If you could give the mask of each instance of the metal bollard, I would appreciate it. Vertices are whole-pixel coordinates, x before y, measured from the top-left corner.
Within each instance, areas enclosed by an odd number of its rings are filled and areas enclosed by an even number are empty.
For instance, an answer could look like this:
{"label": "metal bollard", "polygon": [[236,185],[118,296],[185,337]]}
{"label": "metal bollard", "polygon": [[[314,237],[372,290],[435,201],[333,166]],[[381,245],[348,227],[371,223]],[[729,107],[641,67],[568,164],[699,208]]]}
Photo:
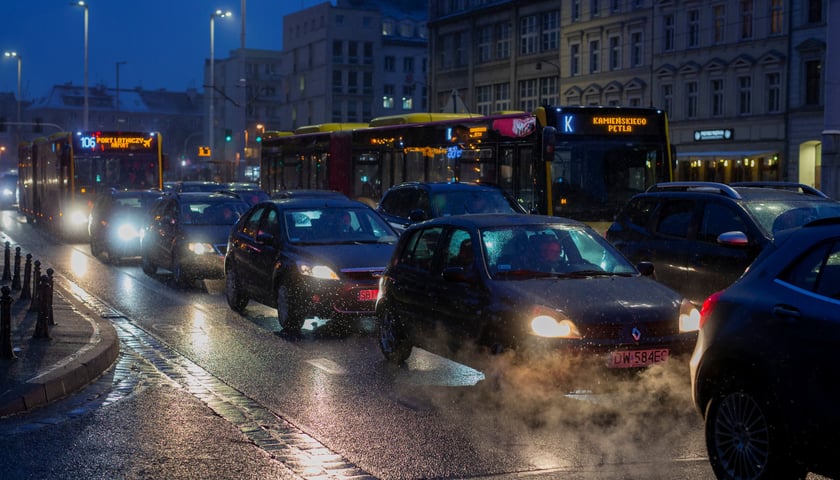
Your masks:
{"label": "metal bollard", "polygon": [[32,289],[31,285],[32,267],[32,253],[26,255],[24,270],[23,284],[21,293],[19,297],[20,300],[30,299]]}
{"label": "metal bollard", "polygon": [[53,314],[53,304],[54,282],[54,271],[51,267],[47,269],[48,283],[48,294],[46,299],[48,315],[48,325],[52,326],[56,325]]}
{"label": "metal bollard", "polygon": [[21,249],[19,246],[15,248],[15,252],[13,273],[12,282],[11,286],[12,290],[20,290],[21,288],[20,270],[21,266]]}
{"label": "metal bollard", "polygon": [[7,281],[11,280],[10,263],[10,241],[5,241],[4,267],[2,281]]}
{"label": "metal bollard", "polygon": [[38,303],[37,319],[33,338],[40,339],[49,339],[48,319],[49,315],[45,299],[47,298],[49,291],[49,279],[45,274],[38,279],[38,297],[41,299]]}
{"label": "metal bollard", "polygon": [[10,294],[11,289],[7,286],[2,286],[2,298],[0,298],[0,358],[8,359],[12,359],[16,358],[13,348],[11,338],[11,308],[12,298]]}
{"label": "metal bollard", "polygon": [[30,311],[38,308],[39,281],[41,276],[40,267],[40,260],[35,260],[34,265],[33,288],[32,297],[30,305]]}

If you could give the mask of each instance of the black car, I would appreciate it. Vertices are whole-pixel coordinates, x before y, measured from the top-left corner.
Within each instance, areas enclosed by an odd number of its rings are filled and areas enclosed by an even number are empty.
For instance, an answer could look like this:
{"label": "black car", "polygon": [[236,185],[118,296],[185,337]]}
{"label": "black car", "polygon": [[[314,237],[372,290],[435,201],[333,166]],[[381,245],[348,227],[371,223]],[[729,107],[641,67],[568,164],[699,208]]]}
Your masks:
{"label": "black car", "polygon": [[89,219],[88,229],[91,254],[111,262],[116,262],[125,257],[136,257],[141,255],[141,238],[145,231],[149,211],[154,203],[162,194],[159,190],[124,190],[112,189],[95,196]]}
{"label": "black car", "polygon": [[[483,353],[509,351],[528,359],[552,353],[583,360],[603,371],[632,371],[690,352],[696,338],[697,309],[673,290],[645,276],[590,227],[582,223],[558,217],[512,214],[478,214],[436,218],[410,227],[403,234],[380,283],[380,296],[376,307],[380,347],[386,359],[398,364],[407,360],[415,346],[470,363],[470,357],[482,362]],[[650,275],[650,265],[641,266]]]}
{"label": "black car", "polygon": [[800,228],[778,234],[740,279],[728,288],[709,297],[703,305],[698,340],[690,364],[693,400],[698,411],[704,417],[708,455],[718,478],[764,479],[801,478],[809,470],[834,477],[840,476],[840,458],[836,455],[840,440],[840,371],[834,363],[840,348],[840,218],[816,220]]}
{"label": "black car", "polygon": [[157,200],[150,211],[141,245],[143,272],[153,276],[159,268],[169,269],[177,286],[189,286],[198,278],[222,278],[224,274],[223,261],[229,235],[232,227],[249,208],[248,204],[233,193],[168,193]]}
{"label": "black car", "polygon": [[453,215],[483,213],[526,213],[523,207],[502,189],[494,185],[487,184],[452,182],[409,182],[393,186],[384,193],[378,205],[377,209],[397,231],[402,232],[411,224],[433,218]]}
{"label": "black car", "polygon": [[226,189],[223,185],[217,182],[210,181],[190,180],[185,180],[181,181],[164,182],[164,191],[168,193],[209,192],[214,192]]}
{"label": "black car", "polygon": [[644,193],[635,195],[619,214],[606,233],[606,238],[633,262],[649,261],[655,264],[656,279],[680,292],[699,305],[712,293],[728,286],[739,277],[778,231],[801,225],[810,220],[840,215],[840,204],[811,187],[788,183],[774,183],[724,184],[708,182],[671,182],[657,184]]}
{"label": "black car", "polygon": [[227,301],[233,311],[243,312],[250,299],[277,309],[279,322],[285,333],[298,334],[306,319],[317,317],[321,319],[344,320],[372,315],[378,292],[378,280],[394,248],[398,234],[373,209],[364,204],[344,198],[303,197],[272,200],[258,204],[248,211],[231,231],[224,265]]}

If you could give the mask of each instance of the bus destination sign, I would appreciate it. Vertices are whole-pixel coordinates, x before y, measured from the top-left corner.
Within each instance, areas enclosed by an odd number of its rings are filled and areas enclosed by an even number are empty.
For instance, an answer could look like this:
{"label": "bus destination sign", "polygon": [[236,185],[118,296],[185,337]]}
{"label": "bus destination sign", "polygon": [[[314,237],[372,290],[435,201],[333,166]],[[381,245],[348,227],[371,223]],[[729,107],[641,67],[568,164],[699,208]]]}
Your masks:
{"label": "bus destination sign", "polygon": [[115,151],[138,150],[152,151],[156,149],[154,136],[137,133],[98,132],[80,134],[76,136],[76,146],[82,150],[87,151]]}
{"label": "bus destination sign", "polygon": [[560,115],[559,133],[573,135],[579,134],[604,135],[656,134],[660,129],[658,117],[639,115],[607,115],[571,113]]}

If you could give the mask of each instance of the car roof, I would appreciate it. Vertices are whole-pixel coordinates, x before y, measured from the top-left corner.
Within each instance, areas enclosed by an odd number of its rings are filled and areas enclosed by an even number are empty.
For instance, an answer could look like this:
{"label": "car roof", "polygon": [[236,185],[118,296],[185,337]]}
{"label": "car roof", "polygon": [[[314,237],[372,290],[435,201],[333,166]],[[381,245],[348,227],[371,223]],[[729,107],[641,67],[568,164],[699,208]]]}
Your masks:
{"label": "car roof", "polygon": [[501,188],[495,184],[483,183],[459,182],[404,182],[390,187],[388,190],[400,188],[413,187],[426,188],[433,191],[449,191],[468,190],[472,189],[477,190],[501,190]]}
{"label": "car roof", "polygon": [[303,196],[305,197],[282,198],[273,198],[262,203],[273,203],[283,208],[301,208],[305,209],[309,208],[313,209],[324,208],[356,208],[363,207],[370,210],[370,208],[367,204],[341,196],[326,196],[322,197],[312,196]]}
{"label": "car roof", "polygon": [[516,213],[479,213],[475,214],[469,214],[438,217],[413,225],[408,228],[414,228],[418,226],[449,225],[460,226],[466,228],[480,229],[487,228],[511,226],[548,225],[564,225],[589,228],[586,224],[578,221],[563,217],[536,215],[528,215]]}
{"label": "car roof", "polygon": [[230,192],[216,191],[218,192],[175,192],[164,195],[169,198],[176,198],[190,201],[201,200],[221,200],[225,199],[229,200],[238,201],[245,203],[237,194]]}
{"label": "car roof", "polygon": [[652,186],[638,196],[657,196],[663,193],[715,195],[737,201],[757,201],[790,200],[796,198],[811,201],[833,201],[822,192],[812,187],[802,184],[791,182],[738,182],[727,184],[716,182],[661,182]]}

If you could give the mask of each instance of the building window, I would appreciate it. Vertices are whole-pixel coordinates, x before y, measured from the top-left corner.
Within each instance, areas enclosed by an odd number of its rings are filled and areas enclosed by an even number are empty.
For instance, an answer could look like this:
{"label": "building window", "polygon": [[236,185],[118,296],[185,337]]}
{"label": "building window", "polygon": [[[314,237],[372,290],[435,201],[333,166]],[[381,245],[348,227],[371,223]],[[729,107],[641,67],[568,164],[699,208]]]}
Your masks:
{"label": "building window", "polygon": [[403,60],[403,73],[413,73],[414,71],[414,58],[412,57],[404,57]]}
{"label": "building window", "polygon": [[822,77],[821,73],[822,67],[820,60],[811,60],[805,62],[805,85],[806,89],[805,96],[805,105],[819,105],[821,98],[821,89]]}
{"label": "building window", "polygon": [[782,34],[784,21],[783,6],[782,0],[770,0],[770,18],[769,33],[772,35],[777,35]]}
{"label": "building window", "polygon": [[363,95],[372,95],[373,91],[373,72],[363,72]]}
{"label": "building window", "polygon": [[359,64],[358,43],[356,42],[352,42],[348,42],[348,63],[353,64]]}
{"label": "building window", "polygon": [[440,66],[443,69],[448,69],[453,67],[453,59],[455,47],[454,46],[454,37],[451,35],[443,35],[440,42],[441,48],[439,52]]}
{"label": "building window", "polygon": [[663,16],[663,51],[673,51],[675,47],[674,40],[675,42],[675,18],[673,14],[668,14]]}
{"label": "building window", "polygon": [[710,87],[711,91],[712,109],[711,115],[714,117],[721,117],[724,113],[724,83],[722,79],[712,79]]}
{"label": "building window", "polygon": [[455,67],[462,67],[467,66],[468,60],[468,55],[466,54],[469,43],[469,35],[465,30],[464,32],[455,33]]}
{"label": "building window", "polygon": [[542,52],[556,50],[559,48],[560,22],[560,15],[558,11],[553,11],[542,15],[541,49]]}
{"label": "building window", "polygon": [[589,44],[590,53],[589,58],[589,73],[595,73],[600,72],[600,40],[592,40]]}
{"label": "building window", "polygon": [[540,85],[540,100],[543,105],[555,105],[559,104],[559,80],[557,76],[553,76],[549,77],[543,77],[539,79]]}
{"label": "building window", "polygon": [[334,102],[332,108],[332,120],[335,122],[340,122],[343,120],[342,115],[342,102]]}
{"label": "building window", "polygon": [[520,54],[525,55],[537,53],[537,41],[538,37],[537,20],[537,16],[525,16],[520,21]]}
{"label": "building window", "polygon": [[413,110],[413,87],[409,86],[403,86],[402,106],[402,110]]}
{"label": "building window", "polygon": [[501,84],[497,84],[494,86],[495,94],[495,110],[498,111],[510,110],[511,105],[510,94],[510,85],[506,83]]}
{"label": "building window", "polygon": [[480,115],[491,115],[493,103],[492,92],[492,86],[487,85],[485,86],[480,86],[476,87],[476,106],[477,110]]}
{"label": "building window", "polygon": [[685,82],[686,92],[686,118],[691,119],[697,118],[698,112],[698,85],[696,81]]}
{"label": "building window", "polygon": [[822,16],[823,9],[823,0],[808,0],[807,11],[807,15],[808,23],[813,24],[822,23],[823,14]]}
{"label": "building window", "polygon": [[353,71],[348,72],[347,92],[354,95],[359,93],[358,78],[357,72]]}
{"label": "building window", "polygon": [[570,65],[569,71],[571,76],[576,76],[580,75],[580,44],[570,44],[570,53],[569,57]]}
{"label": "building window", "polygon": [[364,64],[369,65],[373,64],[373,42],[365,42],[363,48],[363,58]]}
{"label": "building window", "polygon": [[600,14],[600,10],[601,6],[599,0],[590,0],[590,14],[592,18],[597,18]]}
{"label": "building window", "polygon": [[580,20],[581,12],[581,3],[580,5],[581,0],[571,0],[571,21],[576,22]]}
{"label": "building window", "polygon": [[661,96],[662,108],[666,113],[669,117],[672,116],[673,94],[673,84],[666,83],[661,85]]}
{"label": "building window", "polygon": [[394,35],[395,29],[395,21],[392,19],[384,19],[382,23],[382,36],[390,36]]}
{"label": "building window", "polygon": [[740,115],[746,115],[751,114],[751,100],[752,80],[750,76],[739,76],[737,80],[739,89],[738,96],[738,111]]}
{"label": "building window", "polygon": [[720,44],[725,42],[726,20],[725,5],[716,5],[712,7],[713,11],[713,44]]}
{"label": "building window", "polygon": [[359,122],[357,107],[357,102],[353,101],[349,101],[347,104],[347,120],[350,122]]}
{"label": "building window", "polygon": [[767,98],[767,113],[777,113],[781,112],[781,77],[780,73],[775,72],[766,74]]}
{"label": "building window", "polygon": [[478,34],[477,55],[479,63],[484,63],[492,60],[492,40],[493,26],[485,26],[480,28]]}
{"label": "building window", "polygon": [[690,48],[698,47],[700,43],[700,14],[699,10],[690,10],[687,14],[688,27],[687,30],[688,34],[687,39],[687,46]]}
{"label": "building window", "polygon": [[510,57],[510,38],[511,30],[509,22],[503,22],[496,25],[496,60],[506,59]]}
{"label": "building window", "polygon": [[333,70],[332,93],[343,93],[343,75],[341,70]]}
{"label": "building window", "polygon": [[610,9],[612,13],[619,13],[621,10],[621,4],[622,0],[610,0]]}
{"label": "building window", "polygon": [[524,111],[531,112],[535,111],[538,104],[538,97],[537,79],[530,79],[528,80],[524,80],[519,82],[520,109]]}
{"label": "building window", "polygon": [[386,72],[395,72],[395,68],[396,60],[394,56],[385,56],[383,61],[384,63],[384,67],[383,67]]}
{"label": "building window", "polygon": [[339,40],[335,40],[333,43],[333,63],[338,64],[343,63],[344,59],[343,58],[343,42]]}
{"label": "building window", "polygon": [[621,40],[620,36],[611,36],[608,41],[609,41],[609,66],[610,70],[614,71],[620,69],[621,65]]}
{"label": "building window", "polygon": [[393,109],[395,106],[395,100],[394,102],[395,94],[395,89],[394,85],[384,85],[384,90],[383,101],[382,105],[384,109]]}
{"label": "building window", "polygon": [[642,32],[631,32],[631,66],[638,66],[642,65],[643,61],[643,36]]}
{"label": "building window", "polygon": [[753,12],[754,6],[752,0],[741,0],[740,5],[740,38],[743,40],[753,38],[753,26],[754,16]]}

